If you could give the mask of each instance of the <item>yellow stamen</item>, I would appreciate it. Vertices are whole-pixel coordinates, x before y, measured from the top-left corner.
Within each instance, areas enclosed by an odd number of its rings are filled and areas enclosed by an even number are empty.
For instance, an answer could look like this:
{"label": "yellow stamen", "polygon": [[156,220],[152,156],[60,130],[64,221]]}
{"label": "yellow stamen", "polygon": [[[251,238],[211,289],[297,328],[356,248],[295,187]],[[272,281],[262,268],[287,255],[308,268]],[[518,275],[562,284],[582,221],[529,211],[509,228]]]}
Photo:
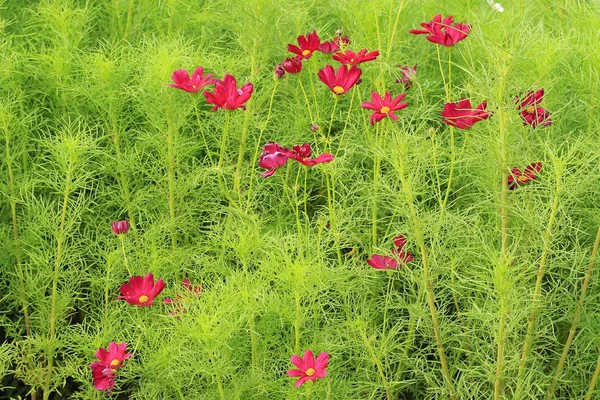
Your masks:
{"label": "yellow stamen", "polygon": [[114,359],[110,362],[110,366],[113,367],[119,365],[120,361],[118,359]]}
{"label": "yellow stamen", "polygon": [[334,93],[339,94],[337,95],[345,93],[345,89],[343,87],[339,86],[335,86],[333,89]]}
{"label": "yellow stamen", "polygon": [[308,369],[307,369],[305,373],[306,373],[307,376],[312,376],[316,373],[315,369],[311,368],[310,368]]}
{"label": "yellow stamen", "polygon": [[525,111],[530,114],[534,114],[536,110],[534,106],[529,106]]}
{"label": "yellow stamen", "polygon": [[311,51],[309,50],[304,50],[302,53],[303,56],[306,57],[311,55]]}
{"label": "yellow stamen", "polygon": [[145,295],[143,295],[139,297],[138,301],[143,304],[149,301],[149,297]]}
{"label": "yellow stamen", "polygon": [[529,177],[522,175],[517,177],[517,181],[522,182],[524,182],[529,179]]}
{"label": "yellow stamen", "polygon": [[386,106],[385,106],[381,108],[380,111],[382,113],[386,114],[390,112],[390,108]]}

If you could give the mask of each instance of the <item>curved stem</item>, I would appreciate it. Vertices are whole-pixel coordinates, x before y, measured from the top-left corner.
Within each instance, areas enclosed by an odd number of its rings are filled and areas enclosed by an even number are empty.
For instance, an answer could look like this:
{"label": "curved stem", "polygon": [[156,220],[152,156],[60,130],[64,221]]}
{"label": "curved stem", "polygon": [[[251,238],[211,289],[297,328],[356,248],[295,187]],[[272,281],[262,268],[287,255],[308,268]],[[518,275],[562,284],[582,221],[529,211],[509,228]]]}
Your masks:
{"label": "curved stem", "polygon": [[342,146],[345,133],[348,125],[352,110],[356,91],[356,87],[352,92],[352,94],[350,104],[344,125],[344,127],[340,136],[340,140],[335,154],[336,159],[338,156],[338,154]]}
{"label": "curved stem", "polygon": [[372,359],[376,366],[386,393],[386,400],[393,400],[393,398],[389,383],[386,377],[382,362],[378,357],[371,345],[369,339],[367,337],[363,327],[361,327],[360,330],[361,335],[367,349]]}
{"label": "curved stem", "polygon": [[600,374],[600,355],[599,355],[596,367],[589,385],[588,390],[586,396],[584,400],[591,400],[592,398],[593,393],[594,393],[597,381]]}
{"label": "curved stem", "polygon": [[301,314],[301,297],[298,288],[295,293],[295,317],[294,321],[295,335],[295,354],[299,354],[300,348],[300,336]]}

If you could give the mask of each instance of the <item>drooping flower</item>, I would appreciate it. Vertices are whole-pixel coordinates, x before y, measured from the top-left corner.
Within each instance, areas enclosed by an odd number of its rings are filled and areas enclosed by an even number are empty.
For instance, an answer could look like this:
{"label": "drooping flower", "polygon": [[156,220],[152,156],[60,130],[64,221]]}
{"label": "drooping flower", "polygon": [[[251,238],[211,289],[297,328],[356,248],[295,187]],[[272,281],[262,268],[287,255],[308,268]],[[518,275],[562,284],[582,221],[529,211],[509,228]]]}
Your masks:
{"label": "drooping flower", "polygon": [[302,58],[300,57],[296,56],[294,57],[285,59],[282,64],[284,70],[290,74],[294,74],[299,73],[302,69]]}
{"label": "drooping flower", "polygon": [[304,165],[309,166],[313,166],[321,163],[325,163],[333,161],[334,155],[327,153],[322,154],[317,157],[313,159],[311,158],[312,154],[312,149],[310,143],[305,143],[302,145],[294,145],[292,150],[288,152],[288,157]]}
{"label": "drooping flower", "polygon": [[540,125],[545,126],[550,126],[552,123],[550,112],[539,106],[543,99],[544,93],[544,89],[540,89],[536,92],[530,91],[521,99],[517,97],[516,102],[520,111],[520,115],[524,122],[524,125],[529,125],[534,129]]}
{"label": "drooping flower", "polygon": [[412,67],[408,66],[404,66],[398,65],[400,69],[402,75],[399,79],[398,77],[395,82],[404,84],[405,90],[408,90],[412,85],[413,80],[416,78],[417,72],[417,63]]}
{"label": "drooping flower", "polygon": [[409,32],[413,34],[422,34],[429,35],[425,38],[433,43],[439,44],[448,47],[453,46],[467,37],[470,32],[471,28],[470,24],[460,23],[453,24],[453,16],[450,16],[443,19],[441,14],[437,14],[432,21],[421,23],[421,26],[425,29],[419,30],[410,30]]}
{"label": "drooping flower", "polygon": [[165,298],[163,301],[164,304],[170,305],[174,305],[174,309],[170,311],[170,314],[175,315],[180,315],[186,312],[186,308],[185,307],[188,300],[192,298],[195,299],[199,298],[203,290],[203,284],[193,286],[187,278],[182,281],[183,293],[176,293],[176,298]]}
{"label": "drooping flower", "polygon": [[346,50],[345,52],[339,52],[335,54],[332,58],[337,61],[343,64],[348,65],[357,65],[361,63],[375,60],[379,56],[379,51],[377,50],[369,52],[367,49],[362,49],[357,53],[350,50]]}
{"label": "drooping flower", "polygon": [[529,182],[537,178],[538,174],[542,169],[542,162],[537,162],[529,165],[525,168],[523,172],[517,167],[512,168],[511,173],[507,178],[508,184],[508,189],[513,190],[522,184]]}
{"label": "drooping flower", "polygon": [[477,122],[483,120],[488,119],[490,115],[486,110],[487,104],[486,100],[473,109],[470,99],[462,99],[457,103],[446,103],[441,114],[443,122],[458,129],[467,129],[473,126]]}
{"label": "drooping flower", "polygon": [[208,74],[204,75],[203,67],[196,68],[191,77],[185,69],[175,70],[171,76],[174,83],[169,85],[171,87],[180,89],[190,93],[195,93],[207,86],[208,86],[216,82],[216,80],[211,78],[214,74]]}
{"label": "drooping flower", "polygon": [[354,66],[349,67],[341,64],[336,73],[331,65],[327,65],[319,71],[318,75],[321,81],[327,85],[334,94],[338,95],[342,95],[348,92],[352,86],[356,84],[362,74],[362,70]]}
{"label": "drooping flower", "polygon": [[207,102],[215,105],[212,109],[213,113],[219,108],[232,110],[239,108],[245,109],[244,103],[250,99],[253,91],[253,83],[248,82],[243,85],[241,89],[237,89],[237,81],[231,74],[225,74],[223,81],[217,79],[213,91],[214,93],[208,91],[204,91],[203,94],[206,98]]}
{"label": "drooping flower", "polygon": [[407,241],[403,235],[399,235],[395,237],[394,236],[393,240],[395,248],[392,251],[392,253],[396,254],[399,259],[404,263],[408,263],[412,261],[415,257],[410,252],[402,250],[404,247]]}
{"label": "drooping flower", "polygon": [[376,269],[396,269],[398,265],[397,260],[391,257],[375,254],[370,258],[366,260],[367,264]]}
{"label": "drooping flower", "polygon": [[276,79],[280,79],[284,76],[286,71],[285,70],[282,66],[282,64],[277,64],[274,70],[274,76]]}
{"label": "drooping flower", "polygon": [[339,39],[336,43],[336,39],[329,41],[324,41],[320,44],[319,51],[320,51],[325,54],[330,54],[335,52],[339,50],[340,46],[339,45]]}
{"label": "drooping flower", "polygon": [[304,354],[304,359],[297,355],[293,355],[290,360],[297,368],[289,370],[286,374],[290,377],[296,377],[300,378],[296,382],[295,387],[299,387],[307,381],[310,380],[315,381],[320,378],[324,378],[327,372],[325,369],[327,367],[329,359],[329,354],[325,352],[320,353],[315,360],[314,355],[308,348]]}
{"label": "drooping flower", "polygon": [[122,362],[130,358],[134,354],[130,353],[126,353],[126,349],[127,343],[125,342],[118,344],[115,342],[110,342],[108,348],[108,349],[103,348],[99,348],[96,353],[96,356],[99,362],[104,364],[112,369],[118,369],[123,367]]}
{"label": "drooping flower", "polygon": [[302,58],[309,59],[315,51],[319,50],[321,44],[320,39],[315,30],[313,32],[305,35],[301,35],[297,37],[298,46],[292,44],[288,44],[288,51],[298,55]]}
{"label": "drooping flower", "polygon": [[112,391],[114,387],[116,375],[113,369],[103,363],[99,362],[93,362],[89,364],[92,374],[93,385],[96,390],[103,391]]}
{"label": "drooping flower", "polygon": [[120,289],[122,295],[117,298],[122,299],[128,303],[139,307],[152,306],[153,299],[161,293],[165,286],[165,285],[162,279],[158,279],[155,284],[153,275],[149,272],[143,279],[140,275],[136,275],[130,278],[128,283],[123,284]]}
{"label": "drooping flower", "polygon": [[395,121],[399,118],[393,112],[407,107],[408,103],[399,103],[405,98],[406,94],[401,94],[392,99],[391,93],[386,92],[383,99],[377,92],[372,92],[371,95],[372,102],[366,101],[361,104],[361,107],[376,111],[370,115],[370,121],[371,125],[382,120],[384,118],[388,116]]}
{"label": "drooping flower", "polygon": [[111,224],[111,229],[114,234],[118,235],[125,234],[129,231],[130,227],[128,220],[121,220],[117,221],[113,221]]}
{"label": "drooping flower", "polygon": [[286,164],[289,158],[288,154],[289,150],[284,148],[278,144],[274,142],[269,142],[264,146],[263,151],[260,156],[258,161],[259,167],[268,170],[260,175],[264,178],[272,176],[276,170],[280,168]]}

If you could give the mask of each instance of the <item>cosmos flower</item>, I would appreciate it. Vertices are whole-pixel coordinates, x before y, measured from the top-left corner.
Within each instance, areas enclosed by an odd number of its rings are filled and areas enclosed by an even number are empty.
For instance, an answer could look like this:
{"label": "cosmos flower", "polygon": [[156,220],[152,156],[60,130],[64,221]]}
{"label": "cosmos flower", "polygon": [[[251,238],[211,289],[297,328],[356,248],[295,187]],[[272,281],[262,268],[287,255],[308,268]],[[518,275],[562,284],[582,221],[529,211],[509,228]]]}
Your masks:
{"label": "cosmos flower", "polygon": [[529,164],[522,173],[518,167],[514,167],[511,171],[511,174],[507,178],[508,184],[508,188],[511,190],[515,190],[518,186],[536,179],[539,173],[542,169],[542,163],[540,162]]}
{"label": "cosmos flower", "polygon": [[93,385],[96,390],[103,391],[112,391],[114,387],[116,375],[113,369],[103,363],[99,362],[93,362],[89,364],[92,374]]}
{"label": "cosmos flower", "polygon": [[274,76],[276,79],[280,79],[284,76],[286,71],[285,70],[282,66],[282,64],[277,64],[274,70]]}
{"label": "cosmos flower", "polygon": [[404,247],[407,241],[405,237],[401,234],[393,238],[395,248],[391,251],[404,263],[408,263],[412,261],[415,257],[410,252],[402,250]]}
{"label": "cosmos flower", "polygon": [[339,39],[337,42],[334,38],[334,40],[328,41],[324,41],[320,44],[319,51],[320,51],[325,54],[330,54],[335,52],[339,50],[340,46],[339,45]]}
{"label": "cosmos flower", "polygon": [[458,129],[467,129],[473,126],[477,122],[483,120],[488,119],[491,114],[486,111],[487,104],[485,100],[474,109],[473,108],[469,99],[462,99],[457,103],[446,103],[441,114],[443,122]]}
{"label": "cosmos flower", "polygon": [[372,257],[366,260],[367,264],[376,269],[397,269],[397,260],[391,257],[379,255],[378,254],[370,256]]}
{"label": "cosmos flower", "polygon": [[118,221],[113,221],[111,224],[111,229],[114,234],[118,235],[125,234],[129,231],[130,227],[128,220],[122,220]]}
{"label": "cosmos flower", "polygon": [[312,149],[310,143],[305,143],[302,145],[294,145],[291,151],[288,150],[288,157],[304,165],[309,166],[313,166],[321,163],[325,163],[330,162],[334,159],[334,155],[327,153],[322,154],[317,157],[313,159],[311,158],[312,154]]}
{"label": "cosmos flower", "polygon": [[248,82],[243,85],[241,89],[237,89],[237,81],[233,76],[226,73],[223,80],[216,80],[214,89],[212,94],[210,91],[204,91],[203,94],[206,98],[207,102],[215,106],[211,109],[214,113],[218,108],[231,110],[239,108],[245,109],[244,103],[248,101],[252,95],[253,89],[252,83]]}
{"label": "cosmos flower", "polygon": [[550,112],[539,106],[543,99],[544,93],[544,89],[540,89],[536,92],[530,91],[521,99],[517,97],[516,102],[520,112],[520,115],[525,125],[529,125],[534,129],[540,125],[545,126],[550,126],[552,123]]}
{"label": "cosmos flower", "polygon": [[286,374],[290,377],[296,377],[300,378],[296,382],[295,387],[299,387],[304,383],[309,380],[315,381],[320,378],[324,378],[327,372],[325,369],[327,367],[329,359],[329,354],[325,352],[320,353],[315,360],[314,355],[308,348],[304,354],[304,359],[297,355],[293,355],[290,360],[297,368],[289,370]]}
{"label": "cosmos flower", "polygon": [[136,275],[130,278],[128,283],[123,284],[120,289],[122,295],[117,298],[122,299],[128,303],[139,307],[152,306],[153,299],[161,293],[165,285],[162,279],[158,279],[155,284],[153,275],[149,272],[143,279],[140,275]]}
{"label": "cosmos flower", "polygon": [[299,73],[302,69],[302,58],[297,56],[296,57],[288,58],[285,59],[282,64],[284,70],[290,74],[294,74]]}
{"label": "cosmos flower", "polygon": [[288,153],[289,149],[284,148],[278,144],[273,142],[269,142],[264,146],[263,151],[260,156],[258,161],[259,167],[268,170],[260,175],[264,178],[272,176],[277,170],[286,164],[289,158]]}
{"label": "cosmos flower", "polygon": [[336,73],[331,65],[327,65],[319,71],[318,75],[321,81],[327,85],[334,94],[338,95],[342,95],[348,92],[352,86],[356,84],[363,72],[355,66],[349,67],[341,64]]}
{"label": "cosmos flower", "polygon": [[104,364],[113,369],[118,369],[123,367],[122,364],[123,361],[128,359],[134,354],[130,353],[126,353],[126,349],[127,343],[125,342],[118,344],[115,342],[110,342],[108,348],[108,349],[103,348],[99,348],[96,353],[96,356],[99,362]]}
{"label": "cosmos flower", "polygon": [[412,85],[413,80],[416,78],[417,72],[417,63],[412,67],[408,66],[404,66],[398,65],[400,69],[402,75],[399,79],[398,77],[395,82],[404,84],[405,90],[408,90]]}
{"label": "cosmos flower", "polygon": [[405,98],[406,94],[401,94],[392,99],[390,93],[386,92],[383,99],[377,92],[371,92],[371,102],[366,101],[361,104],[361,107],[376,111],[370,115],[370,121],[371,125],[382,120],[384,118],[389,116],[392,120],[396,121],[398,118],[393,112],[407,107],[408,103],[399,103]]}
{"label": "cosmos flower", "polygon": [[210,74],[204,75],[203,67],[198,67],[193,73],[191,78],[185,69],[175,70],[171,76],[174,83],[169,85],[171,87],[180,89],[190,93],[195,93],[204,88],[216,82],[216,80],[210,78],[214,75]]}
{"label": "cosmos flower", "polygon": [[293,53],[297,55],[302,58],[309,59],[315,51],[319,50],[321,44],[320,39],[315,30],[313,32],[306,35],[301,35],[297,37],[298,46],[291,44],[288,45],[288,51]]}
{"label": "cosmos flower", "polygon": [[343,64],[348,65],[357,65],[361,63],[375,60],[379,56],[379,51],[377,50],[369,52],[367,49],[363,49],[356,53],[350,50],[346,50],[345,52],[339,52],[335,54],[332,58],[337,61]]}
{"label": "cosmos flower", "polygon": [[453,17],[451,16],[442,19],[442,14],[437,14],[432,21],[421,23],[421,26],[425,29],[419,30],[410,30],[409,32],[413,34],[422,34],[429,35],[425,38],[433,43],[434,43],[449,47],[453,46],[467,37],[471,29],[470,25],[462,23],[453,24]]}

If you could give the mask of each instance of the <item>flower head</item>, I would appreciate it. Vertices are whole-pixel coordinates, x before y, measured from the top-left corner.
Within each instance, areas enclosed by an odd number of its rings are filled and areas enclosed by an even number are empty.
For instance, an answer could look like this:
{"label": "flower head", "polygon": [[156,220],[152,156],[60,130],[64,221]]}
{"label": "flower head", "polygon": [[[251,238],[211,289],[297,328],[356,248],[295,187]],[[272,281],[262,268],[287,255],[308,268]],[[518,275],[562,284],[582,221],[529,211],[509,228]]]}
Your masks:
{"label": "flower head", "polygon": [[299,73],[302,69],[302,58],[298,56],[293,57],[285,59],[282,64],[284,70],[290,74],[294,74]]}
{"label": "flower head", "polygon": [[441,14],[437,14],[432,21],[421,23],[421,26],[425,29],[419,30],[410,30],[409,32],[413,34],[422,34],[429,35],[425,38],[433,43],[439,44],[448,47],[453,46],[467,37],[471,29],[470,25],[462,23],[453,24],[453,16],[450,16],[443,19]]}
{"label": "flower head", "polygon": [[367,49],[363,49],[356,53],[350,50],[346,50],[345,52],[339,52],[335,54],[332,58],[337,61],[343,64],[348,65],[357,65],[361,63],[375,60],[379,56],[379,51],[377,50],[369,52]]}
{"label": "flower head", "polygon": [[339,39],[337,42],[334,38],[334,40],[328,41],[324,41],[320,44],[319,51],[320,51],[325,54],[330,54],[335,52],[339,50],[340,46],[339,43]]}
{"label": "flower head", "polygon": [[284,148],[278,144],[274,142],[269,142],[264,146],[263,151],[260,156],[258,161],[259,167],[268,170],[260,175],[264,178],[272,176],[276,170],[280,168],[286,164],[289,158],[288,154],[289,150]]}
{"label": "flower head", "polygon": [[475,108],[473,110],[470,99],[462,99],[457,103],[446,103],[441,114],[443,122],[458,129],[467,129],[473,126],[477,122],[483,120],[488,119],[491,114],[486,111],[487,104],[485,100]]}
{"label": "flower head", "polygon": [[334,155],[327,153],[322,154],[317,157],[313,159],[311,158],[312,154],[312,149],[310,143],[305,143],[302,145],[294,145],[291,151],[288,150],[288,157],[304,165],[309,166],[313,166],[321,163],[325,163],[330,162],[334,159]]}
{"label": "flower head", "polygon": [[550,112],[539,106],[543,99],[544,93],[544,89],[540,89],[536,92],[530,91],[521,99],[517,97],[516,102],[524,125],[529,125],[534,129],[540,125],[545,126],[550,126],[552,123]]}
{"label": "flower head", "polygon": [[377,254],[366,260],[367,264],[376,269],[398,269],[398,259],[404,264],[411,262],[414,258],[410,252],[402,250],[407,242],[406,238],[402,235],[399,235],[393,238],[394,247],[391,252],[396,256],[395,258],[386,256],[379,255]]}
{"label": "flower head", "polygon": [[191,77],[190,77],[188,72],[184,69],[174,71],[171,77],[174,83],[169,85],[171,87],[180,89],[190,93],[195,93],[207,86],[208,86],[216,82],[216,80],[210,78],[214,75],[210,74],[204,75],[203,67],[196,68]]}
{"label": "flower head", "polygon": [[105,390],[110,392],[114,387],[116,375],[113,369],[103,363],[99,362],[93,362],[89,364],[92,374],[93,385],[96,390],[105,391]]}
{"label": "flower head", "polygon": [[299,387],[308,380],[316,381],[316,379],[325,377],[327,371],[324,369],[327,367],[329,359],[329,354],[325,352],[320,353],[315,360],[314,355],[308,348],[304,354],[304,359],[297,355],[293,355],[290,360],[297,368],[289,370],[286,374],[290,377],[296,377],[300,378],[296,382],[295,387]]}
{"label": "flower head", "polygon": [[319,125],[315,124],[316,123],[313,123],[310,128],[311,131],[314,132],[318,131],[320,129]]}
{"label": "flower head", "polygon": [[542,163],[540,162],[529,164],[522,173],[518,167],[514,167],[511,172],[507,179],[508,183],[508,189],[513,190],[522,184],[529,182],[537,178],[538,174],[542,169]]}
{"label": "flower head", "polygon": [[165,285],[162,279],[158,279],[155,284],[153,275],[149,272],[143,279],[140,275],[136,275],[130,278],[128,283],[123,284],[120,289],[122,295],[117,298],[122,299],[128,303],[139,307],[152,306],[153,299],[161,293]]}
{"label": "flower head", "polygon": [[395,121],[399,118],[393,113],[408,106],[408,103],[399,103],[405,98],[406,94],[401,94],[392,99],[391,93],[386,92],[383,99],[377,92],[372,92],[371,97],[372,101],[370,102],[366,101],[361,104],[361,107],[376,111],[370,115],[370,119],[371,125],[382,120],[384,118],[389,116],[393,120]]}
{"label": "flower head", "polygon": [[241,89],[237,89],[237,81],[231,74],[225,74],[224,79],[216,81],[213,93],[209,91],[204,91],[203,94],[206,98],[207,102],[215,105],[212,109],[213,113],[219,108],[232,110],[239,108],[245,109],[244,103],[250,99],[253,91],[253,87],[252,83],[248,82],[243,85]]}
{"label": "flower head", "polygon": [[331,65],[327,65],[319,71],[318,75],[321,81],[327,85],[334,94],[338,95],[342,95],[348,92],[352,86],[356,84],[362,73],[360,69],[355,66],[349,67],[341,64],[336,73]]}
{"label": "flower head", "polygon": [[115,342],[110,342],[108,348],[108,349],[103,348],[99,348],[96,353],[96,356],[99,362],[104,364],[112,369],[118,369],[123,367],[122,364],[123,361],[128,359],[134,354],[130,353],[125,353],[126,349],[127,343],[125,342],[118,344]]}
{"label": "flower head", "polygon": [[397,269],[397,260],[391,257],[375,254],[370,258],[366,260],[367,264],[376,269]]}
{"label": "flower head", "polygon": [[298,55],[298,56],[302,58],[309,59],[315,51],[319,50],[321,44],[320,39],[315,30],[313,32],[305,35],[301,35],[297,37],[298,46],[292,44],[288,44],[288,51]]}
{"label": "flower head", "polygon": [[111,229],[114,234],[118,235],[125,234],[129,231],[130,225],[128,221],[129,220],[121,220],[119,221],[113,221],[111,224]]}
{"label": "flower head", "polygon": [[416,78],[417,72],[417,66],[416,64],[412,67],[408,66],[404,66],[398,65],[400,69],[402,76],[396,79],[395,83],[403,83],[406,91],[412,86],[412,81]]}

